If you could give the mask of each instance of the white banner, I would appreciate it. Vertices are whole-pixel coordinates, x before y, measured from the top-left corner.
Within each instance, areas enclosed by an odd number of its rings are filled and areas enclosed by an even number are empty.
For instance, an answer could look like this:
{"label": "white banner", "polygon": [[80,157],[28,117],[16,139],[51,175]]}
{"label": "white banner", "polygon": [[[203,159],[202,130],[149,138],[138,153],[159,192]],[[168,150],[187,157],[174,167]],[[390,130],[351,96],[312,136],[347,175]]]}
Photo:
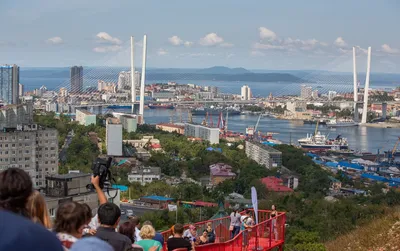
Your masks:
{"label": "white banner", "polygon": [[257,192],[255,188],[256,187],[251,187],[251,195],[253,207],[255,216],[256,224],[258,224],[258,205]]}
{"label": "white banner", "polygon": [[177,211],[177,205],[174,205],[168,204],[168,209],[170,212],[175,211]]}

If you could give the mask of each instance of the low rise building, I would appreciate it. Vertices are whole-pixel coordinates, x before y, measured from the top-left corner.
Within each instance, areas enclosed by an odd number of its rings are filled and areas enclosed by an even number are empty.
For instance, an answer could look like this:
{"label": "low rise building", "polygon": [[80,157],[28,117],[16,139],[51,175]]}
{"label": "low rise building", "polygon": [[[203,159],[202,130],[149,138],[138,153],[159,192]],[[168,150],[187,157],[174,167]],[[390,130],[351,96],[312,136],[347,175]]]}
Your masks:
{"label": "low rise building", "polygon": [[257,162],[258,164],[263,165],[268,169],[280,167],[282,164],[282,153],[279,151],[269,146],[264,145],[258,142],[252,141],[246,141],[245,146],[245,150],[247,157]]}
{"label": "low rise building", "polygon": [[185,136],[197,138],[201,138],[201,139],[209,141],[212,144],[219,144],[219,136],[220,132],[219,128],[213,128],[197,124],[185,123],[185,128],[184,130]]}
{"label": "low rise building", "polygon": [[96,115],[89,112],[89,111],[81,109],[76,109],[76,121],[80,124],[86,126],[88,126],[92,124],[96,125]]}
{"label": "low rise building", "polygon": [[156,129],[163,130],[161,131],[171,132],[169,133],[175,132],[182,135],[184,134],[184,129],[186,128],[182,125],[179,125],[171,123],[161,123],[156,125]]}
{"label": "low rise building", "polygon": [[267,190],[279,193],[289,193],[293,192],[293,189],[290,188],[285,185],[284,184],[282,179],[272,176],[267,176],[269,177],[262,178],[261,181],[265,186]]}
{"label": "low rise building", "polygon": [[124,129],[129,133],[132,132],[136,132],[137,128],[138,121],[138,117],[135,115],[121,115],[120,118],[119,118],[123,128]]}
{"label": "low rise building", "polygon": [[231,166],[224,163],[215,163],[217,164],[210,165],[210,180],[212,185],[214,186],[219,184],[226,180],[230,179],[234,179],[236,176],[236,174],[232,172],[232,168]]}
{"label": "low rise building", "polygon": [[128,181],[131,182],[138,182],[142,184],[140,185],[144,185],[147,183],[152,183],[150,182],[161,180],[161,168],[159,167],[142,167],[138,168],[133,168],[131,172],[128,176]]}
{"label": "low rise building", "polygon": [[330,189],[337,192],[340,191],[341,187],[342,183],[341,185],[341,181],[331,176],[329,176],[330,182]]}
{"label": "low rise building", "polygon": [[[99,204],[97,193],[87,187],[90,182],[91,174],[81,173],[72,173],[68,174],[61,174],[63,175],[56,174],[45,177],[45,183],[44,194],[49,213],[52,218],[54,218],[59,205],[65,202],[72,201],[80,203],[85,203],[90,206],[94,214]],[[109,188],[105,194],[108,199],[112,199],[113,202],[119,206],[120,198],[120,190],[111,188]]]}

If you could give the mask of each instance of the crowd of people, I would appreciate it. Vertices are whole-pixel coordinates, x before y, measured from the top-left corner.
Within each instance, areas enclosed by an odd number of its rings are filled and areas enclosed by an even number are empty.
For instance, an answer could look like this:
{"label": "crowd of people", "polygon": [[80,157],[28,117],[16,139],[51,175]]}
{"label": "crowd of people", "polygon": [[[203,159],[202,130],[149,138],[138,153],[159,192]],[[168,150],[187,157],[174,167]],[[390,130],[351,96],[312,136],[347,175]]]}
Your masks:
{"label": "crowd of people", "polygon": [[[198,233],[196,226],[190,225],[186,231],[182,224],[176,224],[171,229],[172,235],[165,241],[163,235],[155,230],[151,222],[146,221],[141,224],[139,217],[129,217],[126,222],[121,223],[121,210],[116,204],[109,202],[99,184],[99,177],[92,177],[91,182],[97,193],[99,204],[96,215],[92,215],[92,210],[87,204],[68,201],[60,204],[55,215],[54,221],[52,221],[44,198],[39,192],[34,190],[31,179],[27,173],[21,169],[15,168],[10,168],[0,172],[0,250],[67,251],[81,250],[110,251],[162,251],[164,243],[169,251],[181,248],[194,251],[196,246],[214,243],[216,242],[216,234],[210,221],[202,232]],[[249,234],[255,222],[250,210],[242,215],[236,209],[230,216],[230,226],[231,240],[239,233],[243,233],[243,247],[248,246]],[[274,206],[270,217],[274,218],[277,214]],[[276,228],[274,226],[273,233],[277,236]],[[277,220],[272,220],[275,226]]]}
{"label": "crowd of people", "polygon": [[[147,251],[161,251],[164,243],[164,237],[154,229],[151,222],[147,221],[141,225],[139,217],[132,217],[120,224],[121,210],[116,204],[108,202],[106,197],[99,184],[99,177],[92,177],[91,181],[98,195],[99,205],[96,215],[92,215],[92,210],[87,204],[68,201],[60,204],[55,215],[54,221],[52,221],[44,198],[39,192],[34,190],[30,176],[23,169],[10,168],[0,172],[0,250],[61,251]],[[177,248],[186,248],[193,251],[194,245],[188,240],[183,238],[183,225],[176,223],[174,234],[167,242],[168,250],[173,250]]]}

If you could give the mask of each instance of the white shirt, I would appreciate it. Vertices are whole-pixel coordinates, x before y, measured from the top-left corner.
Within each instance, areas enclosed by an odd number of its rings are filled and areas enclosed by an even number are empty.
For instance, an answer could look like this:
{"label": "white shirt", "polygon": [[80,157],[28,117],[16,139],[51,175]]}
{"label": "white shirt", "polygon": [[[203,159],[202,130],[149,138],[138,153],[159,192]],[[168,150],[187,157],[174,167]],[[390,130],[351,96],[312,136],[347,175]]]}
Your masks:
{"label": "white shirt", "polygon": [[140,237],[140,231],[136,226],[135,231],[135,243],[136,243],[141,240],[143,239]]}

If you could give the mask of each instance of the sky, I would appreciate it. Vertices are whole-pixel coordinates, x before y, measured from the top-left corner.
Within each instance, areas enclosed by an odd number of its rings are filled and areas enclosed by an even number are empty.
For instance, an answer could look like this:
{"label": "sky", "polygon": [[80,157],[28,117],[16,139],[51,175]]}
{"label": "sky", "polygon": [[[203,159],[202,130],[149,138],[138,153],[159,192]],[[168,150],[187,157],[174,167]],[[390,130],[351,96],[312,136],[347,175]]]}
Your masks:
{"label": "sky", "polygon": [[95,66],[130,66],[130,35],[135,37],[135,66],[141,66],[143,35],[147,34],[147,66],[162,68],[200,68],[216,66],[239,67],[250,69],[275,70],[309,70],[352,71],[352,47],[357,46],[357,70],[365,73],[367,48],[371,45],[372,51],[371,71],[379,72],[400,73],[400,34],[397,29],[400,22],[400,4],[394,0],[338,0],[332,1],[310,0],[305,1],[291,0],[270,1],[262,0],[247,1],[237,0],[204,0],[198,1],[176,0],[171,1],[159,0],[20,0],[16,1],[0,1],[0,21],[3,25],[0,40],[0,64],[17,64],[23,67],[61,67],[74,65]]}

